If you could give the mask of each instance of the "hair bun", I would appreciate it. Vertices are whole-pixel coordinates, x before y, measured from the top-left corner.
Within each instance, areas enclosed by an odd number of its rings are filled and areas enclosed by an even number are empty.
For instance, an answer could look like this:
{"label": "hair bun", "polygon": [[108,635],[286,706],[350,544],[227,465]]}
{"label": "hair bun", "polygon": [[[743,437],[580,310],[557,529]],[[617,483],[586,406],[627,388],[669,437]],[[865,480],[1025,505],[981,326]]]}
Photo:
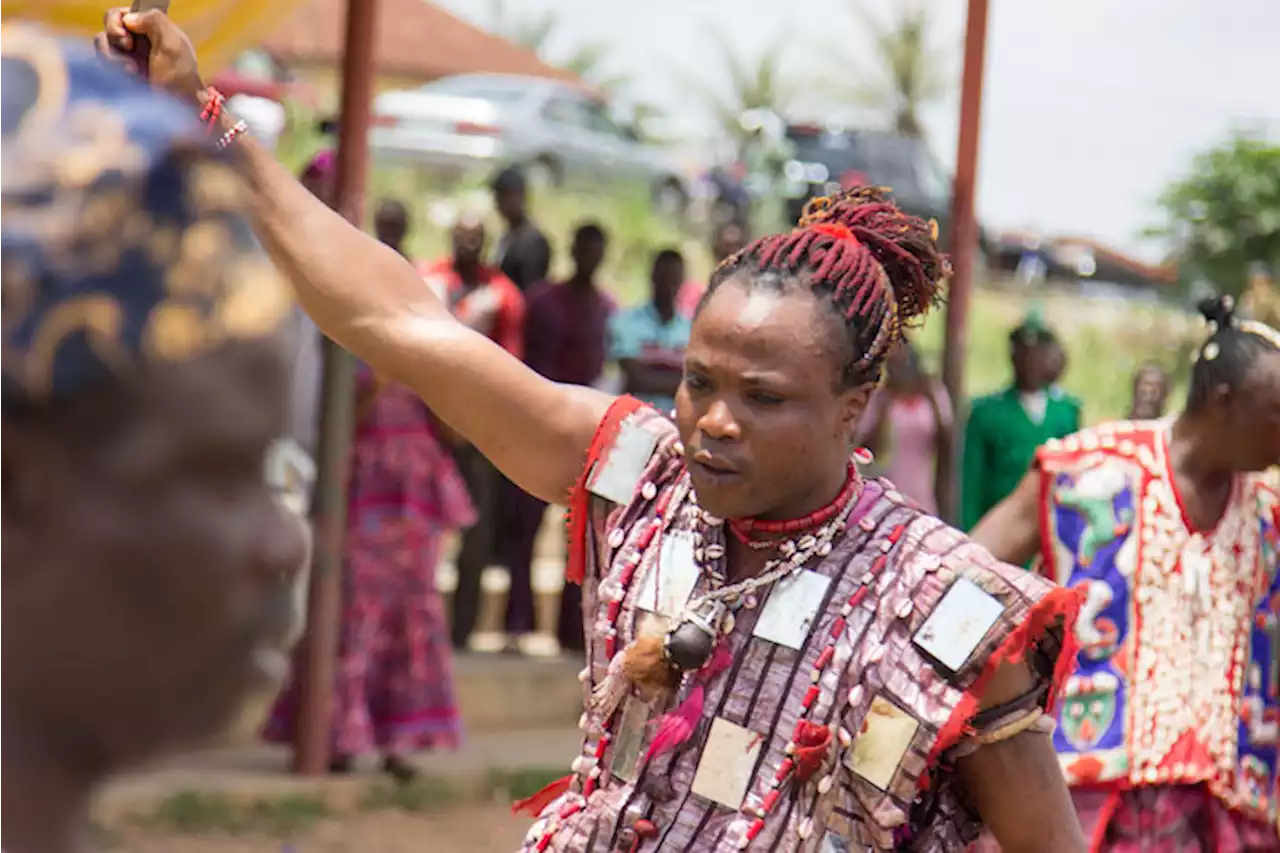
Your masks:
{"label": "hair bun", "polygon": [[1197,309],[1207,321],[1214,324],[1219,328],[1227,328],[1233,325],[1235,308],[1235,301],[1230,295],[1220,294],[1200,300],[1197,304]]}
{"label": "hair bun", "polygon": [[865,245],[885,271],[893,290],[900,320],[905,323],[924,314],[942,298],[942,283],[950,274],[950,264],[937,248],[937,224],[903,212],[890,197],[885,187],[861,186],[844,190],[832,196],[812,199],[807,205],[799,223],[801,230],[823,224],[841,225],[847,228],[857,240]]}

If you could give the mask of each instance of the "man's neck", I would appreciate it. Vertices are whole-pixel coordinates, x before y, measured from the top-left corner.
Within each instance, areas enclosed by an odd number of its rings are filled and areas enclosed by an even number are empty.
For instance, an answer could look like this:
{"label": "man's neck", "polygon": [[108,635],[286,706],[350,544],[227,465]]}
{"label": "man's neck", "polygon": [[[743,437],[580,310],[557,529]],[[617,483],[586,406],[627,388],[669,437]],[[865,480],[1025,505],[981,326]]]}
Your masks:
{"label": "man's neck", "polygon": [[588,292],[595,289],[595,283],[593,278],[589,276],[584,276],[576,272],[566,281],[566,285],[572,290],[582,292]]}
{"label": "man's neck", "polygon": [[668,304],[654,299],[652,304],[662,324],[666,325],[673,321],[675,317],[675,309],[674,304]]}
{"label": "man's neck", "polygon": [[38,850],[42,853],[82,853],[89,849],[88,836],[90,795],[99,776],[76,763],[69,750],[61,749],[39,729],[18,723],[7,714],[4,722],[3,733],[6,746],[2,755],[3,809],[9,816],[4,833],[6,847],[15,853]]}
{"label": "man's neck", "polygon": [[509,231],[513,231],[527,223],[529,221],[527,214],[522,212],[523,213],[506,218],[507,225]]}
{"label": "man's neck", "polygon": [[455,272],[464,285],[468,288],[474,288],[481,284],[482,272],[482,266],[479,264],[459,264],[456,260],[453,265]]}
{"label": "man's neck", "polygon": [[1176,475],[1185,480],[1198,490],[1213,490],[1228,486],[1236,473],[1230,464],[1221,456],[1222,444],[1211,435],[1207,424],[1195,415],[1184,412],[1177,417],[1170,428],[1168,445],[1171,468]]}

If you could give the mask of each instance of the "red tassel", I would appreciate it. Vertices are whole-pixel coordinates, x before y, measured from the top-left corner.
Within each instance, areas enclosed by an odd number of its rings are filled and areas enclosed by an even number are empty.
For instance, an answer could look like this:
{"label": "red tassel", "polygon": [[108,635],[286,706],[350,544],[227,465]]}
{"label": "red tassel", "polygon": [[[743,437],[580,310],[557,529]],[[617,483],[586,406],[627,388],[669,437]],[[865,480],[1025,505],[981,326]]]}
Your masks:
{"label": "red tassel", "polygon": [[580,585],[584,581],[587,561],[587,527],[589,520],[591,495],[587,488],[587,479],[595,464],[612,444],[620,429],[622,422],[643,404],[633,397],[624,396],[618,398],[610,407],[601,421],[589,448],[582,471],[571,492],[568,504],[568,557],[566,567],[566,581]]}
{"label": "red tassel", "polygon": [[699,684],[692,689],[689,695],[675,711],[667,714],[660,720],[656,733],[645,758],[646,762],[653,758],[674,750],[689,739],[702,715],[705,698],[705,689]]}
{"label": "red tassel", "polygon": [[575,776],[571,774],[552,782],[530,797],[517,801],[512,806],[512,814],[525,814],[536,819],[548,805],[568,791]]}
{"label": "red tassel", "polygon": [[832,740],[832,732],[830,728],[807,720],[800,720],[797,724],[794,734],[795,749],[793,755],[795,776],[800,783],[808,780],[820,770],[829,753]]}
{"label": "red tassel", "polygon": [[696,675],[697,682],[685,700],[676,710],[664,716],[659,722],[656,733],[645,758],[646,762],[652,758],[673,750],[688,740],[702,716],[705,699],[705,684],[732,665],[733,656],[726,643],[722,642],[717,645],[712,657]]}

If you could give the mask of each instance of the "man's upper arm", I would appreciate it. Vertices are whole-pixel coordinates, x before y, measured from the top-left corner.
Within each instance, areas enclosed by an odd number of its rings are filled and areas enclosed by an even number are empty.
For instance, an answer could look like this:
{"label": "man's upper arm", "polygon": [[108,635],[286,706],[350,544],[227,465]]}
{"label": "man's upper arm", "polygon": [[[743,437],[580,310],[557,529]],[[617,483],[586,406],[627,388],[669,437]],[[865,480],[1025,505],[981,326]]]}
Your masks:
{"label": "man's upper arm", "polygon": [[[970,801],[1001,846],[1002,853],[1084,853],[1086,842],[1050,737],[1040,731],[1028,730],[983,746],[957,761],[957,769],[965,785]],[[982,695],[981,707],[988,710],[1033,692],[1036,683],[1026,663],[1002,664]]]}
{"label": "man's upper arm", "polygon": [[1039,513],[1041,470],[1033,464],[1033,468],[1025,475],[1013,493],[998,504],[979,521],[970,533],[971,538],[986,548],[999,560],[1014,565],[1025,565],[1040,550],[1041,538]]}

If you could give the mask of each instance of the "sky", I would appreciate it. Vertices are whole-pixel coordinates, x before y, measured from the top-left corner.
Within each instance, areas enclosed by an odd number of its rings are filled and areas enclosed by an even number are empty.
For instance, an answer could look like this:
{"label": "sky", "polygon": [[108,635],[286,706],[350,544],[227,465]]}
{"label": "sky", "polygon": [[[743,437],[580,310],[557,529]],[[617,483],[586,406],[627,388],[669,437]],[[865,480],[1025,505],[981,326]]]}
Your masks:
{"label": "sky", "polygon": [[[992,0],[989,22],[977,198],[979,217],[987,228],[1088,235],[1155,261],[1164,247],[1140,237],[1142,229],[1160,221],[1155,201],[1164,186],[1184,173],[1192,156],[1240,129],[1280,140],[1280,50],[1280,1],[1257,0]],[[855,56],[868,48],[847,0],[605,0],[435,0],[455,14],[490,29],[499,14],[509,21],[534,18],[548,10],[558,16],[559,28],[548,49],[553,59],[584,43],[608,43],[612,53],[606,67],[631,79],[635,97],[664,107],[676,128],[690,140],[707,139],[713,130],[704,108],[687,90],[690,74],[727,90],[723,59],[709,33],[715,28],[726,32],[743,57],[759,56],[774,39],[784,38],[784,67],[799,80],[832,79],[842,67],[835,55]],[[950,99],[924,115],[930,146],[945,165],[954,164],[965,10],[964,0],[932,0],[934,40],[957,83]],[[814,92],[802,107],[808,119],[841,106]],[[895,0],[869,0],[864,5],[887,20]]]}

